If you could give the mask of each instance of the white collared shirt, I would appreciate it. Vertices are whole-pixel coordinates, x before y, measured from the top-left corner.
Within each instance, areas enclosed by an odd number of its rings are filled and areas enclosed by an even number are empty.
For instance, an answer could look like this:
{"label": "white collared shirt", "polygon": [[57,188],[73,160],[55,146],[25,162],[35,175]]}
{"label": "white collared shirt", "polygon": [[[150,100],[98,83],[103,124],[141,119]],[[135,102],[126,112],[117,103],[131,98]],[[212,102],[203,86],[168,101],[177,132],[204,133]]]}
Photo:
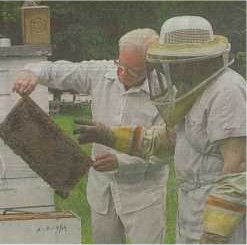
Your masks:
{"label": "white collared shirt", "polygon": [[[55,62],[44,62],[37,64],[29,64],[25,68],[34,72],[39,77],[39,83],[53,88],[62,89],[73,89],[81,93],[92,95],[92,112],[93,120],[103,123],[108,126],[127,125],[135,125],[148,126],[162,122],[157,110],[149,99],[149,92],[147,80],[146,79],[142,85],[130,88],[127,92],[117,77],[117,69],[113,61],[84,61],[80,63],[75,63],[64,61],[59,61]],[[162,197],[164,186],[168,176],[168,169],[160,159],[153,157],[148,161],[138,157],[129,156],[99,144],[94,144],[92,151],[92,157],[100,153],[109,152],[116,154],[118,161],[118,170],[109,172],[99,172],[91,168],[88,178],[87,193],[88,200],[92,208],[96,211],[102,213],[107,213],[109,201],[112,196],[117,212],[122,213],[132,212],[143,208],[153,203]]]}

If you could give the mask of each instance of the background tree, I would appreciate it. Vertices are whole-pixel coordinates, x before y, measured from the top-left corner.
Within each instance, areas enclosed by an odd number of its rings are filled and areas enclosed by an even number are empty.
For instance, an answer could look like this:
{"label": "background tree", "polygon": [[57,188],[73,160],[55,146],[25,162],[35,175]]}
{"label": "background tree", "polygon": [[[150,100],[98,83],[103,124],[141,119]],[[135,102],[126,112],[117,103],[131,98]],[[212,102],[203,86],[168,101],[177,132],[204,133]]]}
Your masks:
{"label": "background tree", "polygon": [[7,2],[9,1],[3,2],[1,0],[0,5],[0,34],[4,36],[5,37],[10,37],[12,41],[12,43],[16,44],[21,42],[21,26],[19,22],[20,18],[20,10],[19,8],[22,4],[22,2]]}
{"label": "background tree", "polygon": [[[52,36],[52,46],[53,54],[50,60],[64,59],[74,61],[79,61],[87,59],[111,59],[117,57],[117,53],[118,39],[126,32],[132,29],[146,27],[152,28],[159,32],[161,26],[164,21],[169,18],[178,15],[199,15],[204,17],[212,23],[215,33],[226,35],[232,43],[232,51],[236,54],[241,51],[241,53],[236,56],[241,57],[242,67],[241,73],[245,76],[245,69],[246,33],[246,1],[240,1],[150,1],[125,1],[80,1],[73,2],[67,1],[38,1],[38,4],[44,4],[50,6],[51,14]],[[20,7],[24,2],[0,2],[0,33],[11,38],[13,44],[21,44],[21,34]],[[239,67],[234,68],[239,69]]]}

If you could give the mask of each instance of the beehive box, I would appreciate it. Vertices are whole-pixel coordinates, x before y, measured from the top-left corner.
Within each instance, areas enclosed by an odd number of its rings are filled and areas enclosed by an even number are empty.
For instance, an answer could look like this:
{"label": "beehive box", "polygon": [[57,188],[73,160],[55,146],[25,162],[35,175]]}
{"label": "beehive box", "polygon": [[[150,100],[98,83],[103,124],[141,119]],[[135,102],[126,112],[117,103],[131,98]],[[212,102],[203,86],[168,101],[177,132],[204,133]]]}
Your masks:
{"label": "beehive box", "polygon": [[[18,156],[0,138],[0,153],[1,157],[0,166],[0,213],[4,210],[13,210],[37,212],[41,212],[54,211],[54,199],[53,201],[54,192],[51,187],[40,178],[29,166],[25,161]],[[12,87],[18,70],[22,69],[27,63],[33,63],[47,60],[47,56],[51,55],[51,49],[49,45],[20,45],[3,48],[0,48],[0,123],[4,120],[16,103],[21,97],[17,94],[12,92]],[[48,114],[48,91],[47,87],[38,85],[30,97]]]}
{"label": "beehive box", "polygon": [[61,244],[67,243],[65,244],[81,243],[81,224],[80,220],[77,216],[72,213],[67,211],[63,212],[58,212],[32,213],[14,213],[0,214],[0,242],[5,244],[12,243],[24,244],[37,243],[47,244],[48,243],[52,244],[57,243]]}
{"label": "beehive box", "polygon": [[49,44],[50,42],[50,11],[48,6],[27,6],[21,8],[22,23],[23,43],[26,44]]}
{"label": "beehive box", "polygon": [[10,112],[0,126],[0,136],[6,144],[29,165],[31,169],[35,172],[63,197],[67,197],[76,184],[87,171],[92,161],[90,157],[85,154],[81,149],[79,145],[75,142],[59,128],[39,106],[28,97],[22,97],[17,103]]}
{"label": "beehive box", "polygon": [[54,202],[53,191],[41,178],[35,177],[27,177],[25,178],[16,178],[0,179],[0,211],[11,210],[33,211],[37,212],[44,211],[54,211]]}

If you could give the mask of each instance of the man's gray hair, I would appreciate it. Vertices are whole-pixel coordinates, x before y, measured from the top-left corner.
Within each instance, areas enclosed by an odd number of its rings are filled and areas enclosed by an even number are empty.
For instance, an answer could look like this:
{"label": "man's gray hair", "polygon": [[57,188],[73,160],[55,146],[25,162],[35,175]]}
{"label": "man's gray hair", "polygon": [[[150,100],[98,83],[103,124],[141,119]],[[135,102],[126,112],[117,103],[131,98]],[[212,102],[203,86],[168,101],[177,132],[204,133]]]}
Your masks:
{"label": "man's gray hair", "polygon": [[155,30],[148,28],[143,28],[141,29],[136,29],[129,32],[128,32],[120,38],[119,43],[119,48],[121,49],[127,47],[135,48],[136,50],[141,51],[145,54],[147,50],[149,45],[153,42],[158,40],[159,36]]}

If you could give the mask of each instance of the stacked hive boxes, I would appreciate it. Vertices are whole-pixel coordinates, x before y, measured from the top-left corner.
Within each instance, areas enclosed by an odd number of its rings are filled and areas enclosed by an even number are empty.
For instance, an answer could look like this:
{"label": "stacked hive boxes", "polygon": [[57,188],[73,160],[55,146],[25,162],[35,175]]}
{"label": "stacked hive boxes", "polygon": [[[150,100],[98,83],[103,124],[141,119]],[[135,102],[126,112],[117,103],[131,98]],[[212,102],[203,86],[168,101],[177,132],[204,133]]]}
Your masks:
{"label": "stacked hive boxes", "polygon": [[[80,243],[80,232],[72,232],[72,230],[80,231],[80,220],[73,215],[68,218],[54,216],[40,219],[39,218],[31,218],[28,223],[26,217],[15,220],[12,216],[8,220],[5,212],[8,214],[15,212],[32,212],[37,213],[50,212],[55,210],[53,196],[53,191],[37,174],[33,172],[25,162],[18,156],[0,139],[0,206],[0,243],[9,243],[13,242],[24,243],[62,243],[67,241],[67,243]],[[16,46],[0,48],[0,124],[18,100],[20,96],[11,92],[12,86],[15,80],[16,72],[26,64],[32,62],[38,62],[46,60],[46,57],[50,52],[49,46],[40,48],[37,46],[26,45],[22,46]],[[34,93],[30,96],[47,114],[49,109],[48,100],[48,89],[42,86],[38,86]],[[66,236],[71,238],[63,239],[65,232],[56,232],[54,227],[60,225],[66,226]],[[6,238],[6,233],[12,232],[15,234],[13,239],[13,235]],[[26,234],[29,228],[29,239]],[[38,228],[40,226],[40,232],[35,232]],[[20,227],[20,221],[24,225]],[[53,227],[52,232],[49,227]],[[70,229],[72,224],[73,229]]]}
{"label": "stacked hive boxes", "polygon": [[[33,172],[23,160],[19,156],[15,155],[9,147],[5,145],[0,138],[0,153],[2,157],[1,177],[0,191],[1,195],[0,202],[0,210],[15,208],[19,208],[24,209],[28,207],[32,209],[36,207],[40,206],[40,210],[54,210],[53,192],[49,186]],[[18,47],[0,48],[0,122],[3,120],[20,97],[18,94],[14,94],[11,90],[14,82],[17,71],[23,67],[26,63],[33,62],[38,62],[46,59],[45,54],[50,54],[48,49],[43,53],[38,53],[36,48],[20,46]],[[48,93],[47,88],[40,86],[32,95],[32,97],[41,107],[44,111],[48,112]]]}

